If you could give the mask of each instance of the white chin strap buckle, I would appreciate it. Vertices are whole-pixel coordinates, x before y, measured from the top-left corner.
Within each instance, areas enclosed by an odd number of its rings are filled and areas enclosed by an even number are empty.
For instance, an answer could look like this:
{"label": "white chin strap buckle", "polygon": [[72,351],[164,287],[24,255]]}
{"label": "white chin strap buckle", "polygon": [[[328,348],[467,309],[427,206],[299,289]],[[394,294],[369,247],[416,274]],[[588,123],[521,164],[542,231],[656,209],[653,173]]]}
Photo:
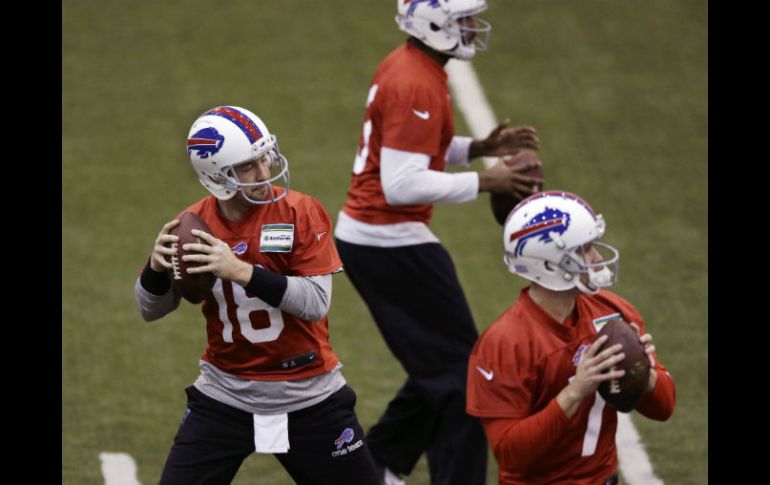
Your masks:
{"label": "white chin strap buckle", "polygon": [[610,287],[613,283],[613,273],[606,266],[598,271],[591,269],[588,270],[588,284],[583,284],[581,280],[577,278],[576,286],[583,294],[594,295],[598,293],[601,288]]}
{"label": "white chin strap buckle", "polygon": [[605,265],[601,270],[597,271],[590,269],[588,270],[589,280],[590,284],[595,287],[600,288],[608,287],[612,285],[613,281],[613,273]]}

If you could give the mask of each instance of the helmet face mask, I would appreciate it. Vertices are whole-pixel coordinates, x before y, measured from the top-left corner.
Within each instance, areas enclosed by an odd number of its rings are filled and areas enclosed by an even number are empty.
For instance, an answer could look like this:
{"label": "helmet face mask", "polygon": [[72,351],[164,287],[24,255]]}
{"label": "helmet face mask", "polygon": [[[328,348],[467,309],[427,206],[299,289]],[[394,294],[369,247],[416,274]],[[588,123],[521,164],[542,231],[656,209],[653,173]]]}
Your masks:
{"label": "helmet face mask", "polygon": [[[277,196],[273,186],[274,185],[285,180],[284,187],[288,187],[288,166],[285,158],[276,150],[270,150],[257,158],[229,166],[224,171],[227,180],[235,190],[240,190],[244,199],[253,204],[263,204],[272,203],[286,196],[287,190],[282,191]],[[263,180],[252,181],[242,180],[238,173],[247,165],[254,165],[258,171],[264,171],[269,175]],[[250,195],[251,192],[256,192],[259,196]]]}
{"label": "helmet face mask", "polygon": [[487,22],[474,16],[487,8],[486,0],[397,0],[397,14],[395,20],[401,30],[417,38],[433,49],[449,56],[465,60],[473,58],[476,52],[486,50],[491,29],[491,25]]}
{"label": "helmet face mask", "polygon": [[473,58],[476,52],[482,52],[486,50],[488,45],[491,29],[491,24],[483,19],[476,17],[472,17],[471,25],[465,25],[470,22],[463,21],[464,17],[455,22],[458,24],[460,42],[456,48],[449,52],[454,52],[453,57],[465,60]]}
{"label": "helmet face mask", "polygon": [[[270,134],[262,120],[253,113],[243,108],[232,106],[221,106],[209,110],[196,119],[188,133],[187,148],[189,159],[202,185],[220,200],[228,200],[234,197],[240,192],[246,201],[253,204],[269,204],[278,201],[289,192],[289,174],[287,161],[280,152],[275,135]],[[242,182],[237,175],[235,167],[262,159],[267,156],[266,162],[270,168],[270,175],[268,179],[254,182]],[[262,188],[263,197],[250,196],[247,192]],[[275,190],[275,186],[282,190]]]}
{"label": "helmet face mask", "polygon": [[604,235],[605,225],[602,215],[594,213],[593,209],[580,197],[566,192],[550,191],[536,194],[522,201],[510,213],[504,226],[504,262],[511,272],[553,291],[564,291],[576,288],[586,294],[595,294],[602,288],[610,286],[617,281],[619,269],[619,253],[615,248],[597,240]]}

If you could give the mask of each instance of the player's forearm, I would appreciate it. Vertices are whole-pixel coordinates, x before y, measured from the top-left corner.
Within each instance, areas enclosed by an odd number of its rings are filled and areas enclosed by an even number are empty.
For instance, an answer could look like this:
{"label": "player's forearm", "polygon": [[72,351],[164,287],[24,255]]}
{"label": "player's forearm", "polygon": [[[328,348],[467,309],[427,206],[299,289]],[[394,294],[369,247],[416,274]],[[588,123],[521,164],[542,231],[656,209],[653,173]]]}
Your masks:
{"label": "player's forearm", "polygon": [[164,293],[159,295],[151,292],[143,286],[141,277],[136,279],[135,288],[135,300],[139,311],[143,319],[148,322],[156,320],[175,310],[179,305],[181,297],[172,290],[169,283],[168,290]]}
{"label": "player's forearm", "polygon": [[261,299],[272,306],[311,322],[319,320],[328,313],[331,301],[332,279],[332,274],[313,276],[284,276],[254,265],[251,277],[245,288],[249,293]]}
{"label": "player's forearm", "polygon": [[287,287],[279,307],[284,311],[298,316],[304,320],[313,322],[319,320],[328,313],[330,307],[332,290],[332,274],[318,276],[302,277],[288,277]]}
{"label": "player's forearm", "polygon": [[386,192],[386,199],[390,205],[438,204],[437,203],[449,204],[469,202],[475,200],[478,195],[478,174],[474,172],[468,172],[453,174],[448,174],[431,170],[426,170],[414,173],[410,178],[404,178],[394,185],[391,191]]}
{"label": "player's forearm", "polygon": [[555,400],[558,404],[565,415],[569,420],[573,417],[585,397],[584,390],[582,392],[575,388],[575,382],[573,381],[562,389],[556,397]]}
{"label": "player's forearm", "polygon": [[283,298],[288,285],[287,276],[276,273],[270,271],[253,264],[248,281],[245,285],[242,284],[247,292],[259,298],[271,306],[278,308]]}
{"label": "player's forearm", "polygon": [[484,427],[496,458],[501,468],[519,469],[525,468],[543,456],[560,443],[569,426],[569,420],[561,409],[556,400],[552,400],[546,408],[524,419],[483,419]]}
{"label": "player's forearm", "polygon": [[446,152],[445,158],[447,165],[464,167],[470,165],[471,156],[469,156],[471,152],[471,145],[473,141],[472,137],[454,136]]}
{"label": "player's forearm", "polygon": [[474,200],[478,197],[479,175],[475,172],[453,173],[445,173],[428,169],[430,158],[424,154],[407,152],[384,147],[381,151],[381,181],[384,195],[388,203],[392,205],[405,205],[447,203],[462,203]]}
{"label": "player's forearm", "polygon": [[656,366],[657,378],[654,389],[644,394],[636,408],[638,412],[648,418],[660,421],[665,421],[670,418],[674,411],[675,406],[676,392],[674,381],[664,367],[660,366]]}
{"label": "player's forearm", "polygon": [[469,146],[468,158],[472,160],[472,159],[480,157],[485,154],[485,148],[482,140],[473,139]]}
{"label": "player's forearm", "polygon": [[139,279],[139,282],[146,291],[154,295],[164,295],[171,289],[171,281],[166,270],[157,270],[151,267],[152,259],[150,259],[145,265]]}

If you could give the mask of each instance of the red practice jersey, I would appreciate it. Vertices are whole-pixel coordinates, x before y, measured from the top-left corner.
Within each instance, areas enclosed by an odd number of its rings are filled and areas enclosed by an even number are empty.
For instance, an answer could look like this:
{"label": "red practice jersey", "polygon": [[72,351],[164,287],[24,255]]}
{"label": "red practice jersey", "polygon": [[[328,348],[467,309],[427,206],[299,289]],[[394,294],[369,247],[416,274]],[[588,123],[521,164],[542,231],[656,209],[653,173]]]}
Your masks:
{"label": "red practice jersey", "polygon": [[369,90],[363,130],[358,146],[351,185],[348,191],[348,196],[342,210],[354,219],[371,224],[387,224],[411,221],[429,223],[433,206],[428,204],[416,205],[390,206],[385,199],[380,179],[380,152],[383,147],[428,155],[430,159],[429,169],[442,172],[445,167],[445,153],[454,135],[454,125],[452,108],[447,82],[447,75],[443,67],[417,48],[407,43],[401,46],[387,56],[378,67]]}
{"label": "red practice jersey", "polygon": [[[469,414],[481,417],[490,435],[489,418],[508,418],[523,419],[545,410],[549,405],[558,407],[554,399],[574,375],[579,353],[594,341],[597,333],[608,320],[618,318],[638,324],[643,334],[645,326],[641,316],[629,302],[611,292],[603,291],[594,296],[580,295],[576,301],[576,309],[566,322],[559,323],[531,300],[525,287],[516,302],[497,319],[480,337],[474,347],[469,363],[467,398],[467,410]],[[533,439],[533,445],[511,459],[501,458],[497,454],[501,485],[559,483],[590,484],[602,483],[617,470],[615,437],[618,412],[606,404],[597,393],[583,400],[574,416],[568,419],[561,409],[556,410],[563,425],[544,448],[543,442],[549,430],[535,430],[526,438]],[[658,381],[654,395],[659,387],[668,389],[665,399],[673,409],[673,382],[663,366],[657,363]],[[501,435],[490,436],[490,444],[496,449]],[[653,402],[652,407],[668,406]]]}
{"label": "red practice jersey", "polygon": [[[208,344],[202,358],[224,371],[244,379],[267,381],[293,380],[311,377],[332,370],[339,360],[329,344],[327,316],[316,322],[310,322],[271,306],[259,298],[249,293],[240,284],[218,278],[210,296],[203,302],[202,311],[207,323]],[[220,216],[215,196],[208,196],[185,210],[198,214],[208,225],[214,236],[228,244],[239,259],[286,276],[312,276],[340,272],[342,264],[332,239],[331,219],[322,205],[313,197],[291,190],[286,197],[275,203],[255,206],[247,216],[235,223]]]}

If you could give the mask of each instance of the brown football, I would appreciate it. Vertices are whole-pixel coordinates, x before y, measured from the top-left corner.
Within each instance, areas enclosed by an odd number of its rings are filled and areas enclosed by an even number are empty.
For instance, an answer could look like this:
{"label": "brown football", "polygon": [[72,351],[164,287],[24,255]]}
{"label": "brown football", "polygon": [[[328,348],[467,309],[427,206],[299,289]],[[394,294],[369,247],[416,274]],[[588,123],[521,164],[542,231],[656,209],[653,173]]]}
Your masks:
{"label": "brown football", "polygon": [[185,212],[179,219],[180,223],[170,230],[169,234],[179,236],[179,242],[175,244],[177,251],[177,255],[170,258],[172,266],[168,271],[173,284],[183,297],[191,303],[200,303],[209,295],[216,280],[215,275],[209,272],[194,274],[187,273],[187,267],[202,265],[200,263],[183,261],[182,256],[195,253],[183,249],[183,245],[189,243],[207,243],[191,233],[191,229],[197,229],[211,234],[210,228],[199,216],[191,212]]}
{"label": "brown football", "polygon": [[[500,225],[504,225],[508,215],[511,211],[522,199],[509,194],[500,194],[492,193],[490,197],[490,204],[495,219]],[[537,152],[532,150],[524,150],[513,156],[503,158],[503,161],[510,166],[516,165],[534,160],[539,160],[539,156]],[[543,173],[542,164],[536,167],[523,172],[523,175],[543,177]],[[541,191],[544,187],[538,186],[535,191]]]}
{"label": "brown football", "polygon": [[635,329],[621,319],[613,319],[606,323],[597,336],[607,335],[608,339],[598,351],[618,343],[623,345],[622,351],[625,355],[624,359],[617,364],[613,369],[625,369],[625,375],[619,379],[602,382],[597,390],[604,400],[619,411],[627,413],[634,409],[643,395],[648,384],[650,369],[649,359]]}

